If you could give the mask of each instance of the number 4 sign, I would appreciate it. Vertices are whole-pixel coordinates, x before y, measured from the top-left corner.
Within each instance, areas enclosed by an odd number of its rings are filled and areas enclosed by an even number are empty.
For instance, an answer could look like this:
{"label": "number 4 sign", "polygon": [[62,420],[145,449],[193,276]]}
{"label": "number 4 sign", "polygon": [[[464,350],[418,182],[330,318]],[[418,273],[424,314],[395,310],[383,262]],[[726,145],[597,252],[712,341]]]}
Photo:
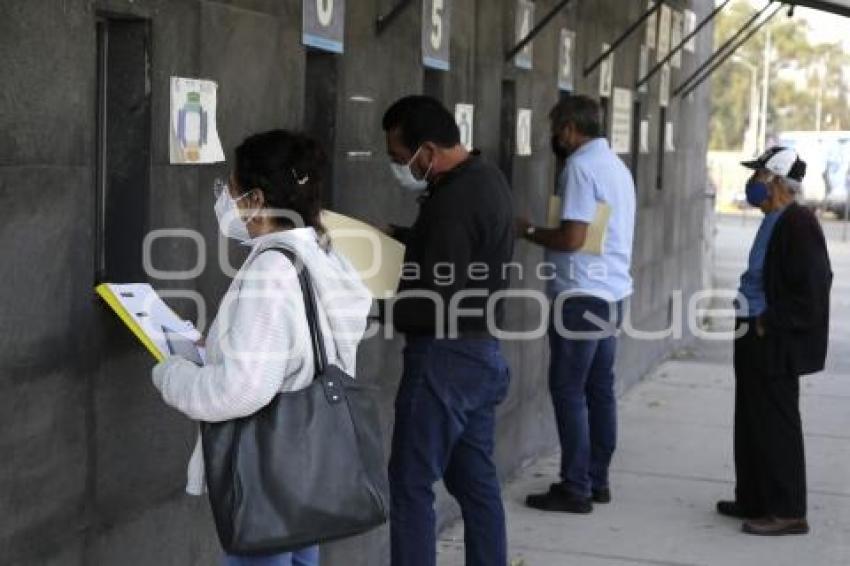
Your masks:
{"label": "number 4 sign", "polygon": [[343,53],[345,9],[345,0],[303,0],[303,33],[302,42],[307,46],[336,53]]}
{"label": "number 4 sign", "polygon": [[422,27],[422,46],[423,64],[428,67],[447,71],[450,67],[450,42],[451,0],[423,0]]}

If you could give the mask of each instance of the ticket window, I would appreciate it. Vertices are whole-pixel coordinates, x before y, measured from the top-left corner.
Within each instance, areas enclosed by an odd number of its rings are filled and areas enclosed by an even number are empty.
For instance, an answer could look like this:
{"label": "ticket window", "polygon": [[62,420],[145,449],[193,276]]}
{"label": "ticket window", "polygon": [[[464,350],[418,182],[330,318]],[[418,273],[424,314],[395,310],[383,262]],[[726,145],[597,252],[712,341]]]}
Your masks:
{"label": "ticket window", "polygon": [[325,151],[328,159],[326,169],[323,173],[325,181],[323,191],[323,207],[332,208],[334,197],[332,193],[334,168],[334,160],[336,143],[338,87],[338,58],[336,54],[324,51],[309,49],[306,58],[305,108],[304,127],[305,132],[315,139]]}
{"label": "ticket window", "polygon": [[658,145],[658,158],[656,184],[656,190],[662,190],[664,185],[665,148],[667,147],[666,133],[666,125],[667,111],[666,107],[661,107],[660,109]]}
{"label": "ticket window", "polygon": [[446,72],[441,70],[427,68],[424,70],[423,83],[423,93],[445,103],[445,80]]}
{"label": "ticket window", "polygon": [[148,226],[150,161],[151,157],[150,26],[147,20],[104,17],[97,21],[97,135],[95,237],[95,283],[105,282],[122,283],[143,281],[145,277],[142,256],[143,241]]}
{"label": "ticket window", "polygon": [[633,104],[631,147],[631,171],[636,187],[638,182],[638,178],[640,158],[640,141],[641,119],[642,105],[640,100],[635,100]]}

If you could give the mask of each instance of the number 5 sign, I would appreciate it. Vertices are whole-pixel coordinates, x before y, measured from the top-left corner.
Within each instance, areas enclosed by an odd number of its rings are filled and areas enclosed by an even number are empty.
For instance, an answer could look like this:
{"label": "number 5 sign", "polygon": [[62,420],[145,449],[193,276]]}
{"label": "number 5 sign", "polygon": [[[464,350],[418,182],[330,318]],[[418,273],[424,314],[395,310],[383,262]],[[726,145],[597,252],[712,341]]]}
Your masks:
{"label": "number 5 sign", "polygon": [[427,67],[443,70],[448,70],[450,66],[450,42],[451,0],[423,0],[422,27],[422,46],[423,64]]}
{"label": "number 5 sign", "polygon": [[303,0],[303,45],[337,53],[343,53],[345,9],[345,0]]}

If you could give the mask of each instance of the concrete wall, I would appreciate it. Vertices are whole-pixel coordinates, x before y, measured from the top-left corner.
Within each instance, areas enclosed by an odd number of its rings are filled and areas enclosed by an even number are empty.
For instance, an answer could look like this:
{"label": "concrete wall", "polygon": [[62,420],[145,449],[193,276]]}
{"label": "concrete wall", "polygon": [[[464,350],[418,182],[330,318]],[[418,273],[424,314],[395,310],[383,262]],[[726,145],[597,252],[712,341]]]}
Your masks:
{"label": "concrete wall", "polygon": [[[96,17],[104,13],[150,20],[151,159],[148,228],[198,228],[215,251],[216,231],[211,190],[213,178],[227,174],[227,165],[180,167],[168,165],[169,76],[212,78],[220,83],[218,128],[227,151],[249,133],[274,127],[301,128],[305,113],[306,50],[300,43],[301,0],[4,0],[0,20],[0,247],[4,263],[0,304],[0,560],[4,564],[166,566],[216,563],[219,552],[206,501],[182,496],[185,466],[194,438],[195,426],[162,404],[149,380],[150,359],[92,293],[95,261]],[[559,27],[577,30],[576,66],[580,68],[639,16],[644,2],[620,0],[575,0],[534,42],[534,71],[517,70],[503,58],[513,39],[513,0],[466,0],[454,3],[450,72],[428,78],[447,104],[475,103],[475,141],[487,156],[497,162],[503,136],[502,81],[514,82],[517,105],[533,109],[533,157],[514,157],[510,166],[518,203],[542,222],[554,175],[546,115],[558,96],[556,77]],[[375,222],[413,220],[415,199],[395,187],[386,163],[379,121],[385,107],[398,96],[422,90],[425,73],[420,62],[420,4],[416,1],[380,36],[375,35],[375,17],[391,8],[391,0],[348,0],[345,54],[337,57],[335,123],[333,208]],[[634,266],[636,285],[633,319],[639,329],[667,327],[672,289],[688,292],[699,287],[708,103],[705,89],[688,101],[673,100],[667,116],[676,124],[675,153],[664,157],[664,188],[657,190],[658,78],[643,98],[643,112],[650,121],[651,153],[640,158],[637,177],[639,209]],[[497,460],[505,477],[530,458],[553,449],[555,435],[546,387],[547,345],[540,341],[504,344],[514,373],[511,394],[499,413]],[[387,431],[400,367],[401,340],[372,339],[361,347],[359,376],[382,385]],[[389,563],[386,530],[327,547],[323,564],[370,565]],[[646,342],[623,339],[618,364],[621,386],[632,383],[680,342],[674,339]],[[214,260],[199,279],[186,282],[150,281],[158,288],[197,291],[214,306],[228,282]],[[614,86],[630,86],[636,78],[641,31],[615,52]],[[183,269],[195,264],[193,246],[184,240],[155,246],[154,262],[161,269]],[[686,52],[682,70],[673,72],[673,85],[710,52],[709,30],[699,37],[697,56]],[[507,317],[512,328],[534,327],[535,310],[514,304]],[[520,242],[516,257],[529,267],[542,258],[540,251]],[[579,76],[575,88],[596,95],[599,75]],[[675,2],[705,15],[712,1]],[[537,19],[557,3],[553,0],[536,0]],[[443,494],[439,506],[444,521],[455,510]],[[350,151],[372,151],[371,158],[350,158]],[[187,301],[174,305],[189,316],[194,310]],[[521,284],[542,289],[539,280]]]}

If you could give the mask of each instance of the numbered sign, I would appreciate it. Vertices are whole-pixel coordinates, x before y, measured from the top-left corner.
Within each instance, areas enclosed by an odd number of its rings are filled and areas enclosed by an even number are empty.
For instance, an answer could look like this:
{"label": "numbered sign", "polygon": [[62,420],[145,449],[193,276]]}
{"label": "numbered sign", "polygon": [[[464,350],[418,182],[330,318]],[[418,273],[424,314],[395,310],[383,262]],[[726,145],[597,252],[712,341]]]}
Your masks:
{"label": "numbered sign", "polygon": [[[658,21],[658,13],[656,10],[646,21],[646,37],[645,42],[648,48],[655,49],[656,45],[656,41]],[[647,11],[652,8],[655,4],[654,0],[647,0]]]}
{"label": "numbered sign", "polygon": [[451,0],[423,0],[422,29],[422,47],[423,63],[426,67],[443,70],[448,70],[450,66],[450,44]]}
{"label": "numbered sign", "polygon": [[[612,95],[613,76],[614,54],[613,52],[607,56],[599,66],[600,71],[599,78],[599,93],[601,97],[608,98]],[[609,49],[610,45],[606,43],[602,43],[602,50],[603,53]]]}
{"label": "numbered sign", "polygon": [[671,18],[671,10],[667,5],[663,5],[660,9],[657,45],[657,61],[660,62],[665,58],[669,52],[670,48]]}
{"label": "numbered sign", "polygon": [[531,134],[532,116],[532,110],[522,108],[518,110],[517,117],[516,140],[516,154],[519,156],[530,156],[532,153]]}
{"label": "numbered sign", "polygon": [[560,47],[558,84],[561,90],[568,91],[574,90],[573,67],[573,57],[576,33],[566,29],[562,29],[560,35]]}
{"label": "numbered sign", "polygon": [[[639,59],[639,77],[644,77],[648,73],[649,67],[649,47],[646,45],[641,45]],[[648,81],[642,84],[638,89],[639,94],[648,92]]]}
{"label": "numbered sign", "polygon": [[[687,36],[695,31],[697,24],[697,15],[691,10],[685,10],[684,20],[685,18],[685,31],[684,29],[685,36]],[[691,53],[695,52],[696,47],[695,36],[690,38],[685,45],[685,49]]]}
{"label": "numbered sign", "polygon": [[343,53],[345,9],[345,0],[303,0],[303,35],[302,40],[304,45],[336,53]]}
{"label": "numbered sign", "polygon": [[660,107],[667,107],[669,102],[670,93],[671,71],[669,64],[665,64],[660,71],[659,100]]}
{"label": "numbered sign", "polygon": [[[679,45],[683,37],[683,32],[684,18],[682,13],[678,11],[672,11],[671,30],[671,49]],[[675,53],[671,59],[672,66],[676,68],[681,68],[681,49]]]}
{"label": "numbered sign", "polygon": [[631,150],[632,105],[632,93],[629,89],[619,88],[613,88],[613,113],[611,135],[611,146],[614,152],[618,154],[628,154]]}
{"label": "numbered sign", "polygon": [[[515,41],[517,44],[529,35],[534,26],[534,3],[530,0],[517,0],[516,10],[515,35]],[[515,57],[515,65],[520,68],[527,69],[532,69],[533,53],[533,42],[529,42]]]}
{"label": "numbered sign", "polygon": [[461,142],[470,152],[473,148],[474,107],[470,104],[456,104],[455,111],[455,117],[460,133]]}

